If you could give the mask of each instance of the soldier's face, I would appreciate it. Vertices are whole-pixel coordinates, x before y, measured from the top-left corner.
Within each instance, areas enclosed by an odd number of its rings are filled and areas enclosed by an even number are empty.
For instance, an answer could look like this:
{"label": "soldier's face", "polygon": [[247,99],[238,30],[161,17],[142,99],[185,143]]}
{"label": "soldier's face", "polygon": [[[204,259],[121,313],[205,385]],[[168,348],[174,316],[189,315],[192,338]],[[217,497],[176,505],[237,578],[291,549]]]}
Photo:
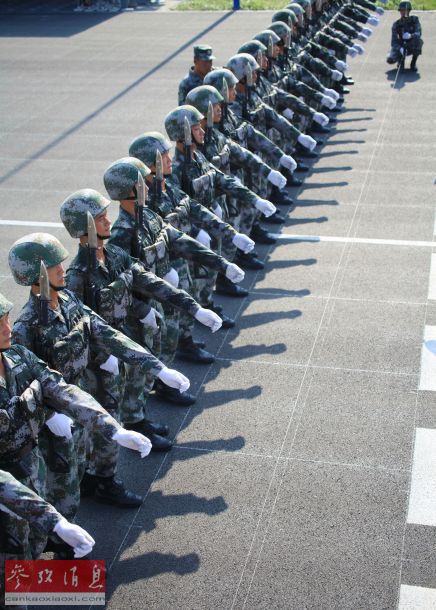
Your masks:
{"label": "soldier's face", "polygon": [[274,59],[277,58],[280,53],[280,47],[276,44],[274,44],[273,47],[273,57]]}
{"label": "soldier's face", "polygon": [[233,87],[229,87],[229,103],[231,103],[235,101],[236,97],[236,86],[231,86]]}
{"label": "soldier's face", "polygon": [[63,264],[59,263],[60,264],[47,268],[47,272],[50,284],[56,287],[65,287],[65,270]]}
{"label": "soldier's face", "polygon": [[199,124],[192,126],[191,130],[194,141],[198,144],[203,144],[204,142],[204,137],[205,133],[200,124]]}
{"label": "soldier's face", "polygon": [[214,123],[216,123],[220,122],[222,114],[221,104],[219,103],[213,105],[213,119]]}
{"label": "soldier's face", "polygon": [[194,63],[196,70],[199,75],[204,77],[207,74],[211,71],[212,67],[212,60],[208,60],[194,59]]}
{"label": "soldier's face", "polygon": [[[262,69],[266,69],[268,66],[268,60],[266,54],[263,53],[262,56],[261,60],[261,64],[260,64]],[[254,78],[254,73],[253,76]]]}
{"label": "soldier's face", "polygon": [[101,214],[94,218],[96,229],[97,235],[103,237],[110,237],[111,233],[111,224],[106,211],[101,213]]}
{"label": "soldier's face", "polygon": [[9,318],[9,314],[4,314],[0,319],[0,350],[8,349],[11,345],[11,324]]}
{"label": "soldier's face", "polygon": [[172,173],[172,159],[168,150],[166,152],[162,154],[162,162],[163,174],[166,175],[171,175]]}
{"label": "soldier's face", "polygon": [[400,9],[400,16],[403,18],[407,16],[408,11],[404,9]]}

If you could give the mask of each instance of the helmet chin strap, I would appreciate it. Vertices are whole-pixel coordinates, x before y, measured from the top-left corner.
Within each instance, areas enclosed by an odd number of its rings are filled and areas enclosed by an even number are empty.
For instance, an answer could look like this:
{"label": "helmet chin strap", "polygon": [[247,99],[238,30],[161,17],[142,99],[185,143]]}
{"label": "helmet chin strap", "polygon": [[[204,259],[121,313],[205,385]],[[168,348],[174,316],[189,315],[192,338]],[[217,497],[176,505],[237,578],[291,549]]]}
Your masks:
{"label": "helmet chin strap", "polygon": [[103,241],[109,239],[110,237],[110,235],[104,235],[104,236],[97,233],[97,237],[101,240]]}

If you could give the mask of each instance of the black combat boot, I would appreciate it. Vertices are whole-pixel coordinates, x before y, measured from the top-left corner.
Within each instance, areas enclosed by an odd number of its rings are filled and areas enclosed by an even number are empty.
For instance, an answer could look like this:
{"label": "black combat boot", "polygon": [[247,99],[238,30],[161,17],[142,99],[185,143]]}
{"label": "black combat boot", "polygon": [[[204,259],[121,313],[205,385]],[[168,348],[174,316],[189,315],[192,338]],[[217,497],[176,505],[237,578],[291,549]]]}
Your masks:
{"label": "black combat boot", "polygon": [[[155,388],[156,394],[161,400],[182,406],[189,406],[195,403],[196,399],[194,395],[186,391],[182,393],[175,388],[171,388],[159,380],[156,380],[155,384]],[[159,432],[154,432],[155,434],[159,434]]]}
{"label": "black combat boot", "polygon": [[416,54],[412,56],[412,60],[410,65],[410,69],[412,72],[416,72],[418,71],[418,67],[417,69],[416,65],[418,57]]}
{"label": "black combat boot", "polygon": [[[248,294],[248,290],[241,286],[232,282],[225,275],[219,274],[217,278],[215,291],[219,294],[240,298],[246,297]],[[236,258],[239,256],[236,254]]]}
{"label": "black combat boot", "polygon": [[181,359],[200,364],[210,364],[215,362],[215,357],[210,353],[204,349],[194,342],[191,336],[190,337],[184,338],[179,341],[178,351],[177,354]]}
{"label": "black combat boot", "polygon": [[137,508],[143,503],[143,497],[126,489],[122,481],[114,476],[106,478],[99,476],[97,486],[95,493],[95,498],[97,502],[116,506],[124,508]]}
{"label": "black combat boot", "polygon": [[275,244],[277,240],[264,228],[257,222],[253,226],[251,231],[250,236],[255,242],[262,244],[270,245]]}
{"label": "black combat boot", "polygon": [[264,269],[264,263],[252,253],[242,253],[242,252],[237,255],[236,260],[237,264],[244,269],[251,270],[260,270]]}

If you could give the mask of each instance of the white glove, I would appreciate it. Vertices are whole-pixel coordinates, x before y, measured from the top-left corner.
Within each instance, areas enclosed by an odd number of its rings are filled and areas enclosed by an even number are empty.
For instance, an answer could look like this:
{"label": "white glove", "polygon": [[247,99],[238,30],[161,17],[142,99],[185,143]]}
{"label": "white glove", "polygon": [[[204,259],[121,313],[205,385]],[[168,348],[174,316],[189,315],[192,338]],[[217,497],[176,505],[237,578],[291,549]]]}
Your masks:
{"label": "white glove", "polygon": [[210,328],[213,333],[220,329],[222,325],[222,319],[214,312],[208,309],[200,308],[196,313],[194,317],[198,321],[202,324]]}
{"label": "white glove", "polygon": [[336,54],[335,50],[333,49],[328,49],[328,51],[329,55],[334,57]]}
{"label": "white glove", "polygon": [[311,151],[315,148],[316,144],[316,139],[315,141],[312,137],[305,134],[300,134],[297,139],[300,144]]}
{"label": "white glove", "polygon": [[276,206],[267,200],[258,197],[255,204],[256,209],[263,213],[265,217],[268,217],[272,215],[276,212]]}
{"label": "white glove", "polygon": [[343,76],[342,72],[338,71],[340,70],[334,70],[333,68],[331,75],[331,77],[333,80],[338,82],[338,81],[342,80]]}
{"label": "white glove", "polygon": [[163,279],[172,285],[176,288],[178,287],[179,283],[179,276],[177,271],[173,268],[172,267],[168,273],[164,275]]}
{"label": "white glove", "polygon": [[149,312],[144,318],[140,319],[141,323],[147,326],[150,326],[152,329],[157,330],[158,328],[157,318],[162,319],[162,316],[155,308],[151,307]]}
{"label": "white glove", "polygon": [[329,123],[329,118],[324,114],[320,112],[315,112],[313,116],[313,121],[314,121],[324,127]]}
{"label": "white glove", "polygon": [[368,37],[362,32],[357,35],[357,38],[364,43],[366,43],[368,41]]}
{"label": "white glove", "polygon": [[369,28],[363,27],[362,29],[362,33],[366,35],[364,36],[370,37],[373,33],[373,31]]}
{"label": "white glove", "polygon": [[363,55],[364,52],[364,48],[360,45],[358,44],[354,44],[353,46],[359,55]]}
{"label": "white glove", "polygon": [[190,382],[184,375],[179,372],[175,370],[164,367],[157,376],[164,384],[170,387],[177,389],[182,393],[188,390],[190,386]]}
{"label": "white glove", "polygon": [[348,67],[347,63],[341,60],[337,60],[335,63],[335,67],[336,69],[342,71],[340,72],[345,72],[348,68]]}
{"label": "white glove", "polygon": [[351,56],[353,59],[357,54],[358,52],[354,45],[349,47],[348,46],[347,54]]}
{"label": "white glove", "polygon": [[275,170],[271,170],[267,177],[268,181],[275,186],[276,186],[280,189],[284,188],[286,185],[287,181],[285,177],[279,172]]}
{"label": "white glove", "polygon": [[381,7],[376,7],[375,12],[379,15],[383,15],[385,12],[385,10]]}
{"label": "white glove", "polygon": [[324,93],[331,98],[332,98],[336,101],[339,99],[340,95],[336,90],[328,88],[324,88]]}
{"label": "white glove", "polygon": [[221,207],[218,203],[215,203],[215,207],[212,210],[215,215],[219,218],[222,219],[223,217],[223,211]]}
{"label": "white glove", "polygon": [[245,272],[235,264],[230,262],[227,266],[225,274],[228,279],[234,283],[238,283],[242,281],[243,280],[245,276]]}
{"label": "white glove", "polygon": [[321,104],[331,110],[333,110],[334,109],[336,105],[336,101],[331,97],[327,95],[323,95],[321,100]]}
{"label": "white glove", "polygon": [[50,430],[53,434],[60,437],[64,437],[68,439],[72,439],[71,427],[73,423],[72,419],[66,415],[62,413],[55,413],[50,419],[46,421],[46,424]]}
{"label": "white glove", "polygon": [[91,552],[95,542],[88,532],[79,526],[68,521],[63,516],[55,526],[53,530],[61,539],[74,549],[74,557],[79,558],[83,557]]}
{"label": "white glove", "polygon": [[284,155],[279,159],[279,164],[292,172],[297,168],[297,163],[293,158],[292,156],[288,155]]}
{"label": "white glove", "polygon": [[237,233],[232,240],[233,245],[237,248],[245,253],[250,253],[254,248],[255,242],[243,233]]}
{"label": "white glove", "polygon": [[209,234],[205,231],[202,229],[200,229],[196,237],[196,241],[197,241],[201,244],[210,249],[211,242],[211,238]]}
{"label": "white glove", "polygon": [[289,108],[285,108],[282,112],[283,116],[289,120],[291,120],[294,116],[294,112],[293,110]]}
{"label": "white glove", "polygon": [[112,355],[108,357],[108,358],[105,362],[101,364],[99,368],[108,372],[112,374],[113,375],[119,375],[119,369],[118,360],[119,359]]}
{"label": "white glove", "polygon": [[407,32],[406,31],[403,35],[403,39],[406,40],[410,40],[412,37],[411,33]]}
{"label": "white glove", "polygon": [[142,458],[146,457],[151,451],[152,445],[149,439],[140,433],[132,430],[127,430],[121,427],[111,438],[119,444],[119,445],[127,448],[133,450],[140,452]]}
{"label": "white glove", "polygon": [[379,22],[379,19],[377,17],[371,16],[370,16],[367,21],[370,25],[377,26],[378,26]]}

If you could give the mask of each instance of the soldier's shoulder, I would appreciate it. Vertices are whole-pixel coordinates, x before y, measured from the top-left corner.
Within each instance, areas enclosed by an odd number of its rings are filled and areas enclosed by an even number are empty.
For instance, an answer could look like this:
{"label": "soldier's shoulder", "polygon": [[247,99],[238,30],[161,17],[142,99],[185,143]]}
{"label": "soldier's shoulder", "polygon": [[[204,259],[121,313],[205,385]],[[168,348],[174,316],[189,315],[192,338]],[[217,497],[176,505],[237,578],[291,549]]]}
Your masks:
{"label": "soldier's shoulder", "polygon": [[36,321],[37,315],[34,305],[30,298],[25,304],[16,319],[14,323],[14,329],[20,325],[24,325],[26,326],[30,325]]}
{"label": "soldier's shoulder", "polygon": [[17,343],[13,343],[10,348],[6,351],[6,355],[14,361],[17,362],[23,360],[27,362],[36,358],[35,354],[26,347],[22,345]]}
{"label": "soldier's shoulder", "polygon": [[125,250],[118,245],[111,242],[108,242],[105,247],[106,254],[113,258],[118,257],[116,258],[121,258],[124,260],[130,260],[130,257]]}

